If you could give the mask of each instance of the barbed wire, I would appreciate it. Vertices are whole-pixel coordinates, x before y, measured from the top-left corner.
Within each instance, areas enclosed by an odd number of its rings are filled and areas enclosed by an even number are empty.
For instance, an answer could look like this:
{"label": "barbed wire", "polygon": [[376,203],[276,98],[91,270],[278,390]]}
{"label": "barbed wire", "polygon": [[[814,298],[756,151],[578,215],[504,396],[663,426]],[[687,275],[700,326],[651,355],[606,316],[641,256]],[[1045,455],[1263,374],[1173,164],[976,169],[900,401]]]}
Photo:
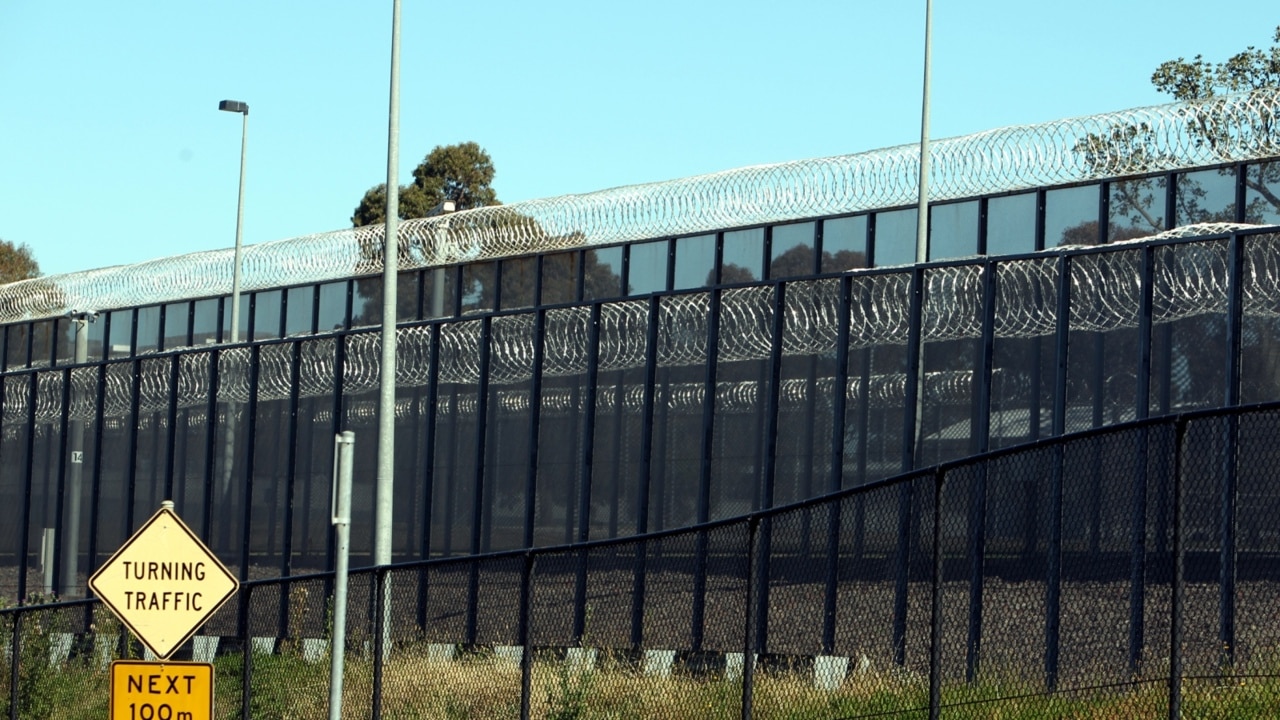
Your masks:
{"label": "barbed wire", "polygon": [[[914,203],[918,185],[918,146],[913,144],[855,154],[742,168],[682,179],[534,200],[401,223],[398,240],[401,268],[405,270],[542,252],[689,234],[894,207]],[[938,201],[1141,173],[1169,171],[1280,155],[1280,140],[1272,120],[1280,111],[1280,89],[1264,89],[1249,93],[999,129],[934,142],[931,147],[931,200]],[[101,310],[228,294],[232,288],[232,248],[164,258],[137,264],[46,277],[0,286],[0,323],[57,316],[72,310]],[[368,226],[250,245],[243,252],[243,289],[247,291],[328,281],[381,271],[384,227]]]}
{"label": "barbed wire", "polygon": [[[996,303],[991,320],[994,336],[1006,339],[1043,337],[1057,331],[1059,286],[1069,282],[1069,326],[1072,331],[1101,332],[1137,327],[1141,317],[1144,256],[1150,252],[1152,322],[1159,324],[1226,311],[1229,291],[1228,241],[1220,238],[1149,246],[1137,241],[1113,244],[1100,251],[1055,250],[1015,260],[984,259],[923,269],[922,342],[929,343],[982,338],[984,331],[982,299],[986,273],[994,272]],[[831,363],[838,349],[840,316],[849,313],[849,350],[903,351],[908,341],[913,269],[858,271],[849,275],[850,307],[842,307],[842,278],[820,278],[661,296],[624,300],[600,304],[596,364],[600,374],[644,367],[650,355],[647,338],[651,312],[656,313],[657,345],[651,350],[659,368],[698,367],[707,363],[713,293],[720,293],[717,363],[766,361],[779,341],[784,356]],[[572,306],[405,326],[397,330],[397,387],[422,388],[434,381],[458,386],[473,404],[486,348],[490,383],[502,399],[498,409],[528,408],[527,382],[539,371],[543,378],[585,378],[592,355],[592,307]],[[251,346],[240,346],[144,356],[104,365],[36,372],[36,422],[55,423],[61,419],[65,377],[71,381],[69,418],[93,419],[100,391],[104,417],[128,417],[134,413],[135,383],[138,418],[171,408],[207,408],[213,388],[210,363],[218,361],[216,402],[244,406],[251,400]],[[257,350],[257,401],[333,396],[338,377],[348,399],[376,392],[380,377],[381,336],[372,331],[262,344]],[[1280,234],[1255,231],[1244,236],[1241,294],[1245,316],[1280,319]],[[851,401],[866,397],[874,407],[890,407],[906,396],[906,376],[900,373],[878,373],[865,379],[851,378],[845,392]],[[924,391],[932,403],[969,403],[973,377],[970,371],[926,372]],[[784,378],[778,392],[783,405],[830,399],[835,394],[829,372],[813,381],[824,390],[810,394],[807,380]],[[760,404],[758,380],[717,383],[717,406],[727,411]],[[15,421],[28,416],[29,374],[6,377],[3,415]],[[656,400],[674,410],[700,408],[706,393],[700,383],[674,383]],[[601,393],[598,407],[639,409],[644,388],[631,384],[620,401]],[[547,410],[569,409],[571,393],[548,386],[540,399]],[[1211,225],[1169,232],[1171,238],[1243,229],[1234,225]],[[1023,383],[1017,367],[996,371],[1005,383]],[[782,336],[774,339],[775,306],[782,312]],[[541,367],[535,367],[537,337],[542,336]],[[399,413],[413,406],[402,398]]]}

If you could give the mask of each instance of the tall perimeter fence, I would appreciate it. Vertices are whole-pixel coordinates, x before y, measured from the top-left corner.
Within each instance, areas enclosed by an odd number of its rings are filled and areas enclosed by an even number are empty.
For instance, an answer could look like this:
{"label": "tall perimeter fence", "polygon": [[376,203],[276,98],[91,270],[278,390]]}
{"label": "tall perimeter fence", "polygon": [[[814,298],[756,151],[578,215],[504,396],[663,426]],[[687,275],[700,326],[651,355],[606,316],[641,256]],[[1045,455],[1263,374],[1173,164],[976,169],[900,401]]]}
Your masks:
{"label": "tall perimeter fence", "polygon": [[[347,717],[515,717],[774,718],[1061,716],[1084,717],[1273,717],[1280,706],[1280,582],[1277,468],[1280,403],[1163,416],[1021,445],[738,518],[637,537],[362,569],[351,575],[344,706]],[[217,710],[219,717],[326,717],[332,573],[247,583],[184,650],[217,666]],[[131,649],[120,627],[92,599],[0,610],[0,705],[10,718],[101,717],[107,700],[107,660]]]}

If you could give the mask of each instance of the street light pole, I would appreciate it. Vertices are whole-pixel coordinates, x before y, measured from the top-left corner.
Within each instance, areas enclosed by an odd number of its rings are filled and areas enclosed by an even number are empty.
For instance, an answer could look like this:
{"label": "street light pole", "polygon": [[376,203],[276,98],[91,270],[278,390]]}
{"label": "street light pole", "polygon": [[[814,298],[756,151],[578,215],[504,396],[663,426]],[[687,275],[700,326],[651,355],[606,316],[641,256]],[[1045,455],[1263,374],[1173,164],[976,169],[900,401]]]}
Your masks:
{"label": "street light pole", "polygon": [[[219,103],[219,110],[242,113],[242,135],[235,243],[233,262],[231,306],[231,326],[230,343],[239,343],[243,216],[247,135],[247,118],[249,110],[247,103],[230,100],[224,100]],[[236,416],[237,409],[235,402],[229,402],[226,414],[226,428],[223,451],[222,498],[224,504],[229,497],[235,450]],[[241,572],[242,577],[247,577],[248,558],[244,558]]]}
{"label": "street light pole", "polygon": [[395,436],[396,316],[398,266],[398,215],[399,211],[398,180],[400,0],[393,0],[387,166],[382,312],[378,442],[376,482],[374,556],[374,563],[381,565],[391,563],[393,508]]}
{"label": "street light pole", "polygon": [[242,238],[246,151],[247,143],[247,120],[249,108],[246,103],[230,100],[224,100],[219,103],[219,111],[242,113],[242,135],[236,229],[233,265],[233,274],[230,342],[235,343],[239,341],[240,300],[242,253]]}
{"label": "street light pole", "polygon": [[932,0],[926,0],[924,42],[924,67],[922,93],[922,108],[918,210],[917,224],[916,263],[927,262],[929,211],[928,206],[930,162],[929,133],[930,109],[931,45],[931,28]]}

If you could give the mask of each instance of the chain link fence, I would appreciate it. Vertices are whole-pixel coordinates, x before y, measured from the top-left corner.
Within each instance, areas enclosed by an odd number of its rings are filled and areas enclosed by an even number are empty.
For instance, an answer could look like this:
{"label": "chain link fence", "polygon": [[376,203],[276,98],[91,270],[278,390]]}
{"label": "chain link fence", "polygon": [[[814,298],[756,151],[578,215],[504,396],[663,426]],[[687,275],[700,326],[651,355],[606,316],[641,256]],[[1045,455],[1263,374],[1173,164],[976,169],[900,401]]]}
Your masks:
{"label": "chain link fence", "polygon": [[[973,718],[997,716],[1112,717],[1262,717],[1280,712],[1280,584],[1276,433],[1280,428],[1280,403],[1163,417],[1079,433],[946,464],[809,501],[714,523],[637,537],[362,569],[350,575],[343,712],[347,717],[428,718]],[[218,717],[327,718],[333,575],[248,582],[179,655],[216,664]],[[141,653],[114,619],[92,600],[48,604],[49,598],[31,597],[27,606],[0,610],[0,707],[10,719],[101,717],[107,702],[107,663]]]}

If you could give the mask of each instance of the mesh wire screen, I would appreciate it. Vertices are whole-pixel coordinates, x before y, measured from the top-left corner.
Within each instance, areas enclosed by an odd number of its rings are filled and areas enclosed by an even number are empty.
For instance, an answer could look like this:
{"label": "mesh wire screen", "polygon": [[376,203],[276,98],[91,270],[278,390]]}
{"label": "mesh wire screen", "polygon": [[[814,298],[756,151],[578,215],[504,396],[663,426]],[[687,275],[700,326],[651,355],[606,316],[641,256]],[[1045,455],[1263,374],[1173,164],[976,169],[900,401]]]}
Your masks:
{"label": "mesh wire screen", "polygon": [[[745,690],[756,717],[909,717],[925,713],[936,677],[944,716],[1164,716],[1168,711],[1176,569],[1181,566],[1181,702],[1185,713],[1267,715],[1275,703],[1275,553],[1277,541],[1270,477],[1280,410],[1261,409],[1105,430],[973,461],[718,525],[614,543],[435,561],[386,569],[386,596],[373,570],[352,573],[348,598],[344,704],[348,714],[402,716],[514,717],[526,703],[531,717],[591,716],[739,717]],[[246,701],[252,716],[323,717],[332,625],[331,576],[253,583],[202,627],[190,653],[216,656],[219,709],[234,714]],[[121,628],[99,605],[82,604],[0,610],[0,698],[30,703],[26,688],[46,688],[36,699],[56,698],[67,717],[100,713],[107,659],[141,650],[121,643]],[[11,688],[15,666],[21,693]],[[19,717],[46,716],[23,708]]]}

